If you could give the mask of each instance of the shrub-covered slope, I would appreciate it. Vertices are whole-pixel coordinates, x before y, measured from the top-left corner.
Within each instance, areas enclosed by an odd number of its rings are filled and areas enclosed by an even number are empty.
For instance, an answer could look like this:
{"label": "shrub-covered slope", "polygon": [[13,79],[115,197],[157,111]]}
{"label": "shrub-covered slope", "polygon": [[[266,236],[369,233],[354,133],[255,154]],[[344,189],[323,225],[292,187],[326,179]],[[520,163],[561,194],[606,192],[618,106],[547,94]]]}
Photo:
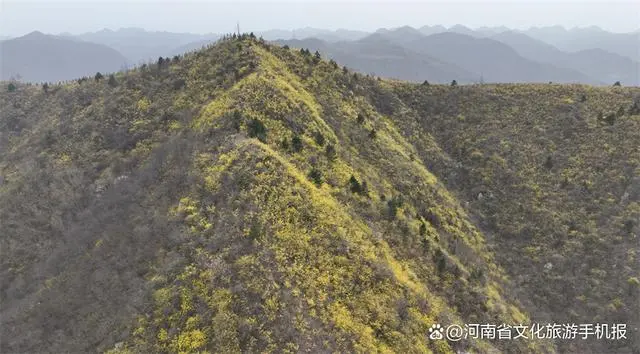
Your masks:
{"label": "shrub-covered slope", "polygon": [[[520,186],[515,173],[482,184],[494,167],[461,155],[451,148],[462,134],[480,134],[478,126],[467,132],[457,111],[451,129],[461,129],[455,137],[444,131],[450,110],[468,109],[461,97],[472,97],[480,107],[491,89],[504,90],[502,86],[471,88],[429,87],[381,81],[350,72],[308,53],[267,45],[246,35],[241,39],[227,39],[208,49],[113,75],[54,87],[22,86],[0,93],[0,206],[2,297],[1,352],[300,352],[450,352],[458,350],[515,352],[553,352],[557,344],[540,341],[429,341],[427,332],[433,323],[526,323],[554,310],[539,291],[561,292],[568,276],[554,257],[551,274],[534,275],[534,269],[516,270],[516,265],[544,264],[557,246],[511,239],[507,247],[502,223],[518,229],[533,221],[513,218],[512,204],[497,212],[468,197],[480,186],[484,194],[510,193],[510,183]],[[637,243],[610,232],[612,252],[626,251],[616,264],[619,273],[610,278],[585,275],[601,297],[584,298],[600,305],[622,278],[629,287]],[[616,124],[637,124],[637,116],[623,115],[613,122],[621,137],[605,140],[621,154],[626,150],[637,153],[637,132],[617,128]],[[602,109],[631,102],[631,91],[611,92],[597,90],[583,103]],[[533,89],[550,97],[573,88],[511,85],[513,96]],[[539,220],[550,216],[526,194],[513,196]],[[633,289],[612,304],[632,309]],[[613,210],[621,218],[637,217],[632,206]],[[575,148],[593,160],[603,151]],[[593,311],[576,311],[576,319],[587,320]],[[504,107],[519,102],[505,91]],[[537,294],[519,291],[537,283]],[[533,119],[537,105],[523,106]],[[636,197],[632,189],[625,198],[630,206]],[[567,265],[576,260],[561,252]],[[632,237],[638,225],[632,224],[627,237]],[[481,155],[489,153],[484,145],[478,147]],[[538,251],[533,259],[526,247]],[[568,202],[582,202],[568,194]],[[484,217],[491,211],[493,225]],[[580,233],[573,242],[584,242]],[[477,97],[458,93],[476,92]]]}
{"label": "shrub-covered slope", "polygon": [[[629,329],[626,341],[597,341],[588,345],[593,352],[635,352],[640,350],[640,297],[638,278],[640,271],[639,251],[640,217],[640,88],[596,88],[585,86],[547,85],[496,85],[465,87],[431,87],[397,84],[393,88],[402,101],[414,109],[417,125],[435,138],[439,146],[453,158],[451,163],[431,169],[467,206],[497,257],[516,283],[520,300],[527,303],[537,322],[626,323]],[[570,341],[560,341],[562,350],[583,351],[588,350]],[[426,154],[421,155],[426,161],[432,158]]]}

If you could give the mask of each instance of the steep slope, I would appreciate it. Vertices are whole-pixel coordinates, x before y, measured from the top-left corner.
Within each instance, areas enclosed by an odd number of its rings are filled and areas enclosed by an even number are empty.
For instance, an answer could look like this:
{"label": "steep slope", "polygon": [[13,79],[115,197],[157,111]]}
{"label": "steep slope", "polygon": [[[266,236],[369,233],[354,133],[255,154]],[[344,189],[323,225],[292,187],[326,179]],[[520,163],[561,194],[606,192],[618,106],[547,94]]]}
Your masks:
{"label": "steep slope", "polygon": [[39,32],[33,32],[25,36],[0,42],[0,80],[6,80],[20,76],[22,80],[32,82],[55,82],[74,79],[82,76],[93,75],[97,72],[114,72],[121,69],[128,62],[120,53],[106,46],[93,43],[86,43],[43,34]]}
{"label": "steep slope", "polygon": [[295,48],[306,48],[312,51],[318,50],[325,55],[350,68],[364,74],[372,74],[383,77],[419,82],[426,80],[436,83],[449,83],[453,80],[463,83],[469,83],[477,79],[475,75],[457,66],[414,51],[391,41],[386,34],[376,33],[357,41],[347,42],[328,43],[315,39],[284,41],[279,41],[278,44],[285,44]]}
{"label": "steep slope", "polygon": [[564,52],[550,45],[521,33],[513,32],[504,32],[493,36],[490,38],[506,44],[513,48],[521,55],[526,58],[543,63],[549,63],[561,67],[574,69],[583,73],[602,82],[610,84],[619,81],[625,85],[632,85],[636,86],[640,85],[640,74],[639,72],[640,62],[636,61],[635,62],[628,58],[600,49],[591,49],[570,53]]}
{"label": "steep slope", "polygon": [[486,38],[478,38],[456,33],[448,32],[428,36],[402,44],[406,47],[423,54],[429,55],[442,61],[456,65],[466,70],[482,76],[485,82],[566,82],[597,83],[592,79],[574,70],[557,67],[549,64],[535,62],[524,58],[509,46],[494,40]]}
{"label": "steep slope", "polygon": [[400,116],[390,116],[387,93],[381,82],[355,74],[302,52],[278,48],[243,35],[241,40],[227,39],[204,51],[116,75],[114,83],[90,80],[54,87],[46,92],[37,86],[22,86],[1,93],[0,206],[2,265],[1,352],[90,352],[111,349],[111,353],[220,351],[225,352],[283,351],[342,352],[449,352],[457,350],[521,352],[553,350],[552,344],[539,341],[464,340],[453,342],[428,340],[429,329],[433,323],[529,323],[528,317],[511,293],[511,281],[494,261],[483,236],[456,199],[417,157],[428,151],[438,166],[450,160],[429,134],[416,132],[419,142],[414,147],[404,135],[411,125],[398,126]]}
{"label": "steep slope", "polygon": [[[627,323],[627,340],[615,341],[597,340],[590,342],[558,341],[560,352],[626,353],[640,350],[640,289],[639,285],[640,185],[640,89],[602,88],[554,85],[488,85],[455,88],[398,84],[393,90],[416,111],[414,118],[423,131],[430,133],[453,160],[447,167],[429,162],[432,157],[427,153],[420,154],[433,172],[463,201],[485,235],[491,235],[488,242],[499,260],[520,287],[519,294],[533,314],[535,322]],[[401,104],[397,110],[407,110]]]}

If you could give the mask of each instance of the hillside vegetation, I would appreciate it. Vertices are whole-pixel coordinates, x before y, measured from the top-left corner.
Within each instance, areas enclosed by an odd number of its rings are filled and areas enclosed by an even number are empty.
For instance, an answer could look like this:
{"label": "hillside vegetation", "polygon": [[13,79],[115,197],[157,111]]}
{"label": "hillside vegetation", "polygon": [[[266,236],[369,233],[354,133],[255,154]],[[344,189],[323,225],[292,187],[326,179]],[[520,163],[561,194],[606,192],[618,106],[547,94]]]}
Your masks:
{"label": "hillside vegetation", "polygon": [[586,352],[638,350],[638,338],[618,342],[462,340],[454,343],[427,338],[432,324],[564,322],[624,322],[638,328],[638,218],[640,214],[640,120],[636,89],[549,85],[431,86],[385,81],[354,73],[309,52],[272,46],[247,35],[225,39],[206,49],[120,73],[44,88],[33,85],[4,86],[0,95],[0,215],[2,352],[90,352],[129,353],[152,352],[457,352],[553,352],[563,349]]}
{"label": "hillside vegetation", "polygon": [[[441,166],[433,164],[432,170],[463,200],[469,203],[467,207],[488,239],[500,265],[504,266],[519,286],[519,300],[530,302],[538,321],[584,322],[593,323],[605,321],[629,324],[637,352],[640,305],[637,279],[640,266],[638,252],[640,225],[640,90],[559,85],[531,86],[502,85],[458,88],[439,87],[419,88],[402,84],[392,88],[404,101],[416,110],[420,126],[437,140],[440,145],[456,162]],[[628,344],[614,343],[614,347],[596,351],[626,352]],[[578,350],[566,341],[562,350]],[[423,153],[423,158],[427,161],[431,158]]]}

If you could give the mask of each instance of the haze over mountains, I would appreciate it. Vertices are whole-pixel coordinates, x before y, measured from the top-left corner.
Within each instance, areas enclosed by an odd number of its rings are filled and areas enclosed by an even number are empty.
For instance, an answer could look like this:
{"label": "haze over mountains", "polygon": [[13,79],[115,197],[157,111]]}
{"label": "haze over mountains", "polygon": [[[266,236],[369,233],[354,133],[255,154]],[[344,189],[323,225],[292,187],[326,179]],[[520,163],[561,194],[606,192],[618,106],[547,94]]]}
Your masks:
{"label": "haze over mountains", "polygon": [[67,80],[87,75],[94,75],[97,71],[114,72],[122,69],[127,63],[127,59],[113,48],[99,44],[67,39],[63,37],[47,35],[39,32],[33,32],[25,36],[0,42],[0,80],[15,78],[30,82],[54,82]]}
{"label": "haze over mountains", "polygon": [[339,63],[362,73],[413,81],[429,78],[433,82],[450,82],[455,79],[461,82],[472,82],[476,77],[473,73],[463,68],[407,48],[400,44],[396,43],[380,34],[376,33],[359,40],[351,42],[345,42],[329,43],[313,38],[302,40],[280,40],[275,43],[296,48],[307,48],[312,51],[317,51],[335,60]]}
{"label": "haze over mountains", "polygon": [[355,42],[328,43],[312,40],[299,42],[293,41],[280,41],[280,43],[298,47],[307,47],[312,51],[317,50],[343,64],[365,73],[373,73],[381,76],[413,81],[427,80],[431,82],[446,83],[455,80],[460,83],[481,82],[565,82],[598,84],[602,82],[571,69],[556,67],[549,64],[536,62],[520,56],[516,51],[504,44],[490,39],[473,37],[453,32],[445,32],[425,36],[415,29],[405,27],[395,30],[383,30]]}
{"label": "haze over mountains", "polygon": [[523,33],[532,37],[546,42],[553,45],[562,50],[572,52],[590,49],[598,48],[636,60],[640,57],[640,31],[636,31],[631,33],[613,33],[605,31],[595,26],[584,28],[576,28],[568,30],[560,26],[551,27],[533,28]]}
{"label": "haze over mountains", "polygon": [[[436,25],[414,28],[407,26],[391,29],[380,29],[372,33],[342,29],[332,31],[307,27],[295,30],[271,30],[255,33],[265,39],[292,46],[309,48],[363,73],[406,80],[445,83],[455,80],[460,83],[489,82],[549,82],[609,85],[619,80],[623,85],[640,85],[640,32],[628,33],[611,33],[596,27],[566,29],[559,27],[532,28],[525,31],[512,30],[505,27],[484,27],[473,29],[459,24],[448,28]],[[57,37],[40,35],[36,37],[54,51],[35,62],[26,44],[35,42],[16,39],[0,41],[3,65],[2,79],[6,80],[19,74],[25,81],[50,81],[74,79],[81,75],[91,75],[93,70],[107,72],[117,70],[123,66],[122,59],[113,53],[106,54],[104,46],[111,48],[126,58],[127,66],[155,60],[160,56],[172,56],[201,48],[216,41],[220,35],[161,32],[151,32],[136,28],[126,28],[113,31],[108,29],[77,35],[63,34]],[[46,71],[56,71],[47,65],[47,61],[56,62],[55,51],[63,52],[69,57],[63,61],[78,70],[60,70],[55,74]],[[100,44],[93,47],[101,58],[87,65],[86,48],[72,45],[70,41]]]}
{"label": "haze over mountains", "polygon": [[80,39],[84,41],[102,44],[113,48],[120,52],[131,62],[136,64],[153,59],[157,59],[158,56],[166,56],[183,46],[202,41],[215,41],[219,36],[215,34],[203,34],[160,32],[156,32],[146,31],[140,28],[126,28],[115,31],[106,29],[96,32],[91,32],[69,37]]}

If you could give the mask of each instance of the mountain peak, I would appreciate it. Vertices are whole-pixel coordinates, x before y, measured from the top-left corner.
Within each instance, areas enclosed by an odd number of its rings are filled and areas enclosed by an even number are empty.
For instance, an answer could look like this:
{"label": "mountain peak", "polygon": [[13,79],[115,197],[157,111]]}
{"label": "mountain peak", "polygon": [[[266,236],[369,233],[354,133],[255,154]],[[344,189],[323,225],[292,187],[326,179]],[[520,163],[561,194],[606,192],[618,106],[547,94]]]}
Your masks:
{"label": "mountain peak", "polygon": [[35,30],[37,31],[33,31],[19,38],[28,39],[36,39],[41,38],[50,37],[52,36],[47,35],[42,32]]}
{"label": "mountain peak", "polygon": [[402,31],[417,32],[418,30],[413,27],[406,25],[404,26],[403,26],[395,28],[396,31]]}
{"label": "mountain peak", "polygon": [[[374,79],[343,70],[311,54],[250,40],[224,39],[213,47],[149,69],[143,78],[138,70],[117,75],[114,88],[102,79],[68,85],[69,94],[94,98],[84,105],[67,105],[69,96],[53,95],[43,101],[43,89],[27,92],[36,112],[49,112],[42,122],[38,113],[20,121],[27,127],[34,123],[52,125],[69,116],[67,129],[51,129],[47,140],[28,128],[0,154],[0,161],[17,161],[14,176],[0,188],[0,215],[11,218],[9,232],[0,242],[10,259],[3,264],[25,263],[19,277],[9,279],[15,289],[9,302],[15,326],[0,327],[3,338],[19,338],[3,345],[3,352],[43,352],[45,343],[53,343],[52,352],[83,352],[96,346],[100,323],[133,324],[100,343],[112,347],[118,342],[132,352],[242,352],[285,351],[293,344],[313,352],[404,351],[413,346],[427,349],[431,343],[423,330],[439,315],[460,323],[500,318],[513,323],[525,316],[498,278],[479,281],[468,269],[491,275],[497,268],[491,254],[479,240],[481,233],[458,201],[427,168],[408,136],[403,135],[404,116],[380,106],[374,96],[379,91],[405,107],[396,94]],[[61,238],[47,238],[57,252],[52,252],[36,237],[52,231],[36,221],[48,209],[60,210],[59,218],[73,214]],[[43,156],[42,171],[27,167],[27,157],[16,152],[27,141],[37,142],[28,158]],[[477,300],[468,300],[468,290],[450,285],[453,276],[474,284]],[[66,200],[37,198],[43,188],[63,188]],[[58,310],[61,303],[69,311],[64,324],[42,319]],[[474,352],[495,345],[481,339],[464,345]],[[40,307],[18,306],[26,291]],[[76,340],[65,340],[83,328],[97,329]],[[51,279],[45,291],[25,280]],[[34,208],[10,211],[21,199]],[[51,173],[54,187],[36,177]],[[24,111],[12,108],[10,119],[22,118]],[[44,328],[34,338],[27,335],[32,328]],[[172,111],[165,119],[156,119],[156,113]],[[514,342],[508,344],[522,352],[525,345]],[[87,143],[85,131],[98,137]],[[431,157],[444,161],[445,155],[439,152]],[[121,311],[122,304],[141,304]],[[435,141],[425,132],[422,136],[435,146]],[[73,330],[54,332],[61,325]],[[68,288],[79,289],[69,298]],[[164,81],[182,85],[156,85]],[[363,88],[354,90],[353,79]],[[484,306],[487,298],[496,306]],[[68,177],[79,170],[76,180]]]}
{"label": "mountain peak", "polygon": [[97,72],[115,72],[121,69],[127,59],[114,49],[105,45],[80,40],[78,37],[66,37],[58,35],[48,35],[37,30],[24,36],[3,42],[3,65],[0,74],[0,80],[6,80],[19,74],[25,82],[56,82],[74,79],[88,75],[93,75]]}

